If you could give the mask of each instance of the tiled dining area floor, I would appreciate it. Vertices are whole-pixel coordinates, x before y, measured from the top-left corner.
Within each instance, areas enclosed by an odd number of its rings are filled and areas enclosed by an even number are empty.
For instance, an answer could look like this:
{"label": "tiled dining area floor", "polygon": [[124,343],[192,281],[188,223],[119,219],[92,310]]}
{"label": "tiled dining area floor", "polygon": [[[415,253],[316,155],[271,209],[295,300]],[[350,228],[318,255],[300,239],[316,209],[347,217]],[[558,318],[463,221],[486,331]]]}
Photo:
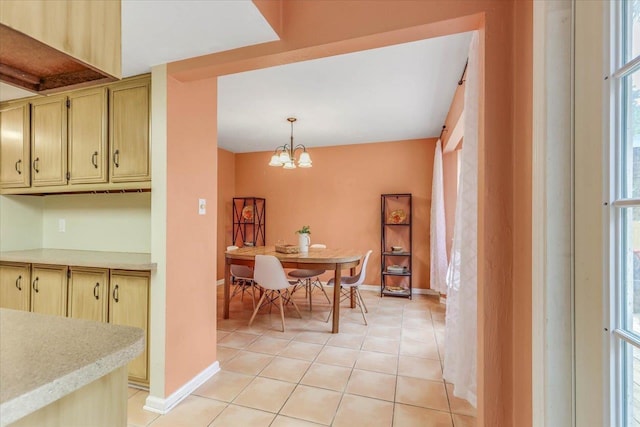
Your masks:
{"label": "tiled dining area floor", "polygon": [[369,312],[367,316],[369,325],[365,326],[358,308],[350,309],[345,301],[341,307],[340,334],[330,334],[331,324],[325,322],[331,308],[322,294],[314,294],[312,312],[305,302],[304,290],[297,292],[295,298],[302,315],[301,320],[291,306],[286,308],[285,317],[286,332],[281,332],[279,308],[273,306],[270,315],[266,307],[258,314],[252,326],[247,326],[252,310],[251,299],[245,294],[243,302],[237,295],[230,303],[230,319],[222,319],[222,286],[218,286],[217,354],[222,369],[166,415],[160,416],[142,409],[148,392],[129,388],[128,426],[173,427],[263,426],[280,427],[308,426],[389,427],[475,427],[475,409],[467,402],[453,396],[451,386],[443,381],[441,364],[444,348],[444,307],[432,296],[414,295],[413,300],[389,297],[380,298],[377,292],[361,291]]}

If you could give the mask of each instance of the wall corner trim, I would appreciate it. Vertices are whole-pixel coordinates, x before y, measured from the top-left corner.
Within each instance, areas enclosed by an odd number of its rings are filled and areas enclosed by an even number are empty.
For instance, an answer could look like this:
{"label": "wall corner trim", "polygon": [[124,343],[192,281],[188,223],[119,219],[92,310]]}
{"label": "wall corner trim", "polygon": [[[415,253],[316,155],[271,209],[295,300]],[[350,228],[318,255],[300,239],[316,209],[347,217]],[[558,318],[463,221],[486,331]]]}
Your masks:
{"label": "wall corner trim", "polygon": [[220,366],[218,361],[216,361],[194,377],[173,393],[166,398],[160,398],[153,396],[148,396],[143,409],[163,415],[169,412],[178,404],[205,382],[220,371]]}

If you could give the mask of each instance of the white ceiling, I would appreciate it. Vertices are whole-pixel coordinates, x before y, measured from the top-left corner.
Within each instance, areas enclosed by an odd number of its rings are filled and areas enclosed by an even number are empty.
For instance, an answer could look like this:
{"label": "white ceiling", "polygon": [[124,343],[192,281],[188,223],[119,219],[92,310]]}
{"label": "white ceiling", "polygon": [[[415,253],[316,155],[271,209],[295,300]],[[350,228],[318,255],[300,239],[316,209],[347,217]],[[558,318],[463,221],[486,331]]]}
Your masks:
{"label": "white ceiling", "polygon": [[470,40],[470,33],[465,33],[343,55],[285,65],[220,77],[218,83],[218,146],[233,152],[268,151],[289,141],[290,125],[286,120],[287,116],[299,119],[294,125],[294,142],[310,147],[340,145],[434,137],[439,135],[465,64]]}
{"label": "white ceiling", "polygon": [[[271,41],[278,40],[278,36],[251,0],[184,1],[180,0],[123,0],[121,8],[122,17],[122,76],[127,77],[149,72],[151,66],[203,55]],[[34,93],[0,82],[0,101],[22,98],[35,95]]]}
{"label": "white ceiling", "polygon": [[149,72],[151,66],[203,55],[276,40],[280,39],[251,0],[188,1],[178,0],[122,0],[122,35],[123,77]]}
{"label": "white ceiling", "polygon": [[[295,116],[298,120],[294,126],[295,142],[311,147],[421,138],[439,135],[466,59],[470,37],[468,33],[438,38],[225,76],[219,79],[218,138],[219,146],[234,152],[268,151],[289,141],[290,127],[286,117]],[[277,36],[252,2],[246,0],[186,1],[174,0],[122,0],[123,77],[149,72],[151,66],[187,58],[275,40]],[[31,96],[30,92],[0,83],[0,101]]]}
{"label": "white ceiling", "polygon": [[17,99],[32,96],[35,94],[31,92],[5,83],[0,81],[0,102],[3,101]]}

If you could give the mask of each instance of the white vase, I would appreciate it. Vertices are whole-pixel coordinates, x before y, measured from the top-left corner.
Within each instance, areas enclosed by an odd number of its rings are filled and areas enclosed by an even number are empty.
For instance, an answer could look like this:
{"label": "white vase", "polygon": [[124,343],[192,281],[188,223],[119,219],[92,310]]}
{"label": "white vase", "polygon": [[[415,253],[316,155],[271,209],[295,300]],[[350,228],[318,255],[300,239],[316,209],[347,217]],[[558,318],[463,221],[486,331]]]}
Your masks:
{"label": "white vase", "polygon": [[310,243],[310,235],[307,233],[298,233],[299,238],[298,239],[299,252],[302,253],[308,253],[308,251]]}

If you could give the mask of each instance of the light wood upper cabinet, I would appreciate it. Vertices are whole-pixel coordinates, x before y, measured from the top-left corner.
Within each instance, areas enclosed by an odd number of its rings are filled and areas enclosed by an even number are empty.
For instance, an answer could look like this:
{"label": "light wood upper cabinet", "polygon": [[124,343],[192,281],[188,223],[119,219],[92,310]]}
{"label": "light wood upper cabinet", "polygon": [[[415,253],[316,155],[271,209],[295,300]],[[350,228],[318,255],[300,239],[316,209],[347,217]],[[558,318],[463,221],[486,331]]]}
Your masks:
{"label": "light wood upper cabinet", "polygon": [[2,263],[0,266],[0,308],[5,308],[28,311],[30,307],[30,265],[19,263]]}
{"label": "light wood upper cabinet", "polygon": [[69,93],[68,129],[69,171],[69,184],[86,183],[102,183],[107,182],[108,175],[107,170],[107,159],[108,155],[107,144],[107,89],[102,88]]}
{"label": "light wood upper cabinet", "polygon": [[66,184],[67,160],[67,117],[66,96],[58,96],[32,100],[31,123],[32,182],[32,186],[50,186]]}
{"label": "light wood upper cabinet", "polygon": [[108,284],[109,276],[108,269],[84,268],[70,267],[70,273],[68,291],[68,317],[105,322],[108,320],[108,314],[107,307],[109,295]]}
{"label": "light wood upper cabinet", "polygon": [[150,84],[148,79],[144,79],[110,86],[110,105],[109,124],[111,159],[110,168],[110,174],[111,182],[143,181],[150,179],[149,136]]}
{"label": "light wood upper cabinet", "polygon": [[67,302],[67,266],[36,265],[32,265],[31,278],[31,311],[39,313],[55,315],[66,316]]}
{"label": "light wood upper cabinet", "polygon": [[3,51],[3,63],[10,67],[11,73],[6,72],[6,77],[11,83],[36,92],[47,93],[114,80],[121,77],[122,70],[121,61],[122,54],[121,43],[121,2],[109,0],[75,1],[28,0],[1,0],[0,5],[0,28],[6,47]]}
{"label": "light wood upper cabinet", "polygon": [[29,187],[30,183],[30,104],[26,102],[15,104],[7,104],[0,108],[0,188],[18,188]]}
{"label": "light wood upper cabinet", "polygon": [[[110,285],[109,323],[138,327],[145,331],[145,342],[148,342],[148,318],[149,288],[150,276],[148,272],[142,272],[111,270]],[[128,364],[128,370],[129,380],[144,383],[148,382],[148,345],[145,345],[144,352]]]}

